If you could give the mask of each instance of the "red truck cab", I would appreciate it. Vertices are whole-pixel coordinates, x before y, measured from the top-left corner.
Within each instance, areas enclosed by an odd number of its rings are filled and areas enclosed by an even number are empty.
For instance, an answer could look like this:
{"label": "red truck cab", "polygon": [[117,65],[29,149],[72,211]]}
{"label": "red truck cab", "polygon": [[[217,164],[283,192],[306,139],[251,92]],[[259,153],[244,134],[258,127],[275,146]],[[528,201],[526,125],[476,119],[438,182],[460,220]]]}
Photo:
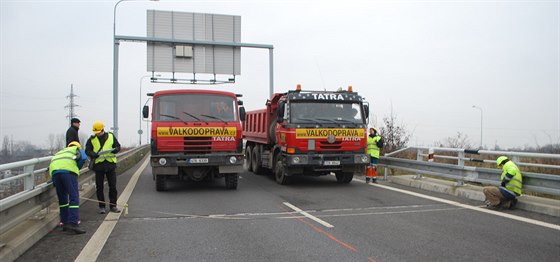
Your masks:
{"label": "red truck cab", "polygon": [[[156,191],[163,191],[167,189],[166,180],[174,179],[198,181],[209,180],[215,178],[225,178],[225,184],[227,189],[236,189],[238,182],[238,173],[243,172],[242,131],[241,122],[244,118],[245,112],[241,102],[236,99],[241,96],[230,92],[210,90],[165,90],[150,94],[153,98],[151,121],[151,162],[153,177],[156,182]],[[144,119],[148,117],[149,107],[144,105],[143,112]]]}

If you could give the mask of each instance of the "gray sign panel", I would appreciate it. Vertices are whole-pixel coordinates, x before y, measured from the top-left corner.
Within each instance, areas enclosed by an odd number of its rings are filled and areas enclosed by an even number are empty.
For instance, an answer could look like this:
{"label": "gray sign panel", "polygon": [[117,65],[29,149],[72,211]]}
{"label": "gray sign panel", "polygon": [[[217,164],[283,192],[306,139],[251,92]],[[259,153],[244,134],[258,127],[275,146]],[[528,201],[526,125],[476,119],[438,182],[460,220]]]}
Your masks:
{"label": "gray sign panel", "polygon": [[183,12],[147,10],[147,37],[166,39],[187,40],[218,42],[223,44],[219,46],[205,45],[174,44],[153,42],[147,42],[147,70],[151,72],[162,72],[240,75],[240,58],[241,54],[240,47],[224,46],[223,43],[240,43],[241,16],[237,16]]}

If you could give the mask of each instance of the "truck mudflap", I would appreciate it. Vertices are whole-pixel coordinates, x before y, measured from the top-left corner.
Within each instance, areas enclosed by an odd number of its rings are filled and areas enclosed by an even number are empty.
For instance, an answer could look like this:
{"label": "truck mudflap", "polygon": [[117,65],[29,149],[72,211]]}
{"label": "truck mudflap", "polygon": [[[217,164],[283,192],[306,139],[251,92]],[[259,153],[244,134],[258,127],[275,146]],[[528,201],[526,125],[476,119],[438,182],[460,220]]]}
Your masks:
{"label": "truck mudflap", "polygon": [[284,155],[287,167],[287,168],[293,171],[288,173],[298,173],[299,170],[303,170],[324,171],[324,172],[333,171],[354,172],[361,173],[364,167],[370,163],[370,157],[366,154],[289,154],[291,155]]}
{"label": "truck mudflap", "polygon": [[193,155],[175,154],[155,155],[151,156],[151,160],[150,162],[154,172],[160,175],[178,175],[178,167],[217,167],[220,173],[236,173],[243,172],[244,157],[242,153],[227,153],[223,154],[209,154]]}

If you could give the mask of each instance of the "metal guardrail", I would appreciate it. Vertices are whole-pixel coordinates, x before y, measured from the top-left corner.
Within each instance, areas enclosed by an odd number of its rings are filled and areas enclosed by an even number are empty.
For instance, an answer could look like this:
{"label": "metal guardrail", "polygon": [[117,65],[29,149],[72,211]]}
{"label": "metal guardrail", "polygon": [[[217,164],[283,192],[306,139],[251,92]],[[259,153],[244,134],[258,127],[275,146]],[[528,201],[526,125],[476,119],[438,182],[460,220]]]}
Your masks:
{"label": "metal guardrail", "polygon": [[[35,175],[45,175],[47,168],[43,168],[35,170],[35,166],[42,164],[44,165],[50,163],[52,156],[39,158],[0,165],[0,171],[23,168],[23,173],[18,175],[0,180],[0,184],[11,182],[17,179],[23,179],[24,189],[20,192],[0,200],[0,221],[3,221],[0,225],[0,235],[4,233],[15,226],[19,223],[31,217],[38,212],[49,207],[51,204],[56,202],[56,192],[50,180],[35,186]],[[86,184],[91,185],[95,183],[95,175],[87,167],[80,170],[79,185],[80,189]],[[130,156],[147,147],[149,145],[145,145],[117,154],[118,161],[122,161]]]}
{"label": "metal guardrail", "polygon": [[[519,166],[534,167],[552,169],[560,169],[560,165],[556,165],[520,162],[521,157],[539,160],[546,159],[560,160],[560,154],[551,154],[520,152],[497,151],[448,148],[409,147],[381,156],[379,165],[386,167],[384,176],[387,180],[387,168],[397,169],[417,173],[416,178],[421,178],[422,174],[457,180],[457,185],[463,185],[465,181],[496,185],[500,185],[500,177],[502,170],[498,169],[470,166],[465,166],[465,162],[491,163],[495,166],[495,157],[493,160],[473,158],[467,158],[464,154],[490,155],[495,156],[506,155]],[[534,192],[560,196],[560,175],[528,172],[522,170],[523,180],[523,191],[528,192]],[[416,150],[416,160],[398,158],[393,156],[408,150]],[[457,165],[451,164],[433,162],[433,159],[452,159],[457,161]],[[440,155],[435,155],[436,152],[448,152],[456,153],[458,156]],[[423,160],[427,156],[427,161]]]}

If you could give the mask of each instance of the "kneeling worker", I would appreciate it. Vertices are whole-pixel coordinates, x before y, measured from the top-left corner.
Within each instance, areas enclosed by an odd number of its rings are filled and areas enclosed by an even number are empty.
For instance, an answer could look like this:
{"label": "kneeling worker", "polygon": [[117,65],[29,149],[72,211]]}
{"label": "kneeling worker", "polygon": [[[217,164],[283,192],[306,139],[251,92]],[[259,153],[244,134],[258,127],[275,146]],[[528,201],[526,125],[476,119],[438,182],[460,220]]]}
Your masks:
{"label": "kneeling worker", "polygon": [[79,216],[79,202],[78,179],[80,174],[79,170],[86,160],[86,155],[80,144],[76,141],[72,141],[67,145],[69,146],[56,153],[52,158],[49,167],[49,173],[56,189],[59,202],[60,214],[60,218],[63,225],[63,230],[76,234],[82,234],[86,232],[85,230],[79,228],[78,222]]}
{"label": "kneeling worker", "polygon": [[520,196],[522,192],[522,175],[516,164],[505,156],[501,156],[497,158],[496,163],[498,167],[503,169],[500,179],[501,179],[501,185],[499,188],[494,186],[484,187],[483,192],[486,198],[486,206],[492,208],[502,207],[508,209],[513,209],[517,203],[516,197]]}

